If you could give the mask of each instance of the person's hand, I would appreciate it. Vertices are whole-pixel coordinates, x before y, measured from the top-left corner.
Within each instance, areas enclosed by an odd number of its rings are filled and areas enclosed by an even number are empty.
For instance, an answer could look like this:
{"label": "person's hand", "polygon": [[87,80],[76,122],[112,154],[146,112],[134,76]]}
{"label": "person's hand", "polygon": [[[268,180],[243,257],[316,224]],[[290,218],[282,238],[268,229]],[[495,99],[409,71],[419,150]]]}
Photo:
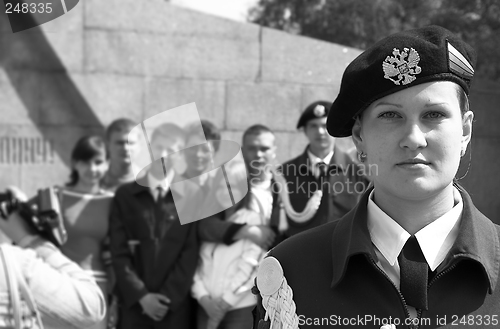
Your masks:
{"label": "person's hand", "polygon": [[15,199],[16,199],[20,202],[27,202],[28,200],[27,196],[26,195],[22,190],[15,186],[8,186],[6,189],[6,191],[11,193]]}
{"label": "person's hand", "polygon": [[221,319],[208,318],[206,329],[217,329],[221,321]]}
{"label": "person's hand", "polygon": [[170,299],[165,296],[161,294],[155,293],[148,293],[140,299],[139,303],[141,304],[144,313],[152,319],[156,321],[161,321],[167,313],[169,309],[168,304],[170,303]]}
{"label": "person's hand", "polygon": [[7,219],[0,219],[0,230],[11,240],[15,243],[19,245],[19,242],[25,238],[30,237],[36,237],[34,229],[28,225],[28,223],[19,215],[17,211],[9,215]]}
{"label": "person's hand", "polygon": [[204,295],[206,296],[201,297],[199,301],[200,304],[203,308],[207,314],[209,318],[222,318],[223,314],[222,310],[216,302],[208,295]]}
{"label": "person's hand", "polygon": [[218,297],[220,298],[216,298],[212,299],[212,302],[219,310],[217,317],[213,318],[209,318],[207,325],[207,329],[217,329],[220,323],[223,319],[225,315],[231,307],[231,305],[226,302],[222,297]]}
{"label": "person's hand", "polygon": [[[7,217],[8,219],[0,218],[0,243],[10,243],[14,242],[18,243],[22,238],[34,233],[30,227],[28,227],[24,221],[17,212]],[[15,186],[8,186],[5,192],[9,193],[19,202],[26,202],[28,199],[25,193]],[[23,223],[19,223],[20,220]]]}
{"label": "person's hand", "polygon": [[270,227],[263,225],[246,225],[239,230],[236,236],[235,235],[236,240],[243,239],[247,239],[258,245],[262,248],[266,250],[273,244],[275,237],[275,233]]}
{"label": "person's hand", "polygon": [[207,329],[216,329],[221,321],[225,314],[225,310],[222,309],[216,299],[213,299],[207,295],[200,298],[199,302],[207,314],[208,316]]}
{"label": "person's hand", "polygon": [[231,305],[225,301],[222,297],[221,297],[214,300],[215,302],[219,307],[225,314],[231,307]]}

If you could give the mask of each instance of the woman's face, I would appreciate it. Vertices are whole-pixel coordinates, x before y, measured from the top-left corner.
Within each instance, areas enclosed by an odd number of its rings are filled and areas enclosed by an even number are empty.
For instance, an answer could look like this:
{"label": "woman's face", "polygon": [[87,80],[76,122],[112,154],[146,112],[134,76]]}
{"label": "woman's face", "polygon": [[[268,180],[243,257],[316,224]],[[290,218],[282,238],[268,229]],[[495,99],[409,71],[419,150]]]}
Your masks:
{"label": "woman's face", "polygon": [[378,193],[382,193],[388,196],[410,200],[422,200],[438,193],[451,185],[458,169],[462,150],[465,151],[471,136],[473,114],[470,110],[462,116],[458,98],[458,85],[451,82],[440,81],[420,84],[384,97],[372,103],[364,112],[353,128],[353,139],[359,151],[367,153],[367,163],[370,167],[373,181]]}
{"label": "woman's face", "polygon": [[78,172],[78,183],[82,183],[86,185],[92,185],[99,184],[100,181],[104,176],[108,168],[108,162],[106,159],[105,154],[99,154],[87,161],[76,161],[72,167]]}

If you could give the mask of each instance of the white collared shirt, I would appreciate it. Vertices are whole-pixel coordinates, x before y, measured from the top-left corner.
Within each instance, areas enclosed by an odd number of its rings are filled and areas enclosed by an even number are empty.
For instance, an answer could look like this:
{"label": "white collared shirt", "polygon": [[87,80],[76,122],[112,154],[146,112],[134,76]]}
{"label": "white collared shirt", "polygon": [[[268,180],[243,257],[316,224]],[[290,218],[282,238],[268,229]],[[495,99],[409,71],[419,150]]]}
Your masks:
{"label": "white collared shirt", "polygon": [[174,175],[174,171],[170,170],[167,174],[167,175],[166,179],[162,179],[160,180],[155,177],[149,172],[147,173],[147,177],[146,177],[150,192],[152,195],[155,201],[157,201],[160,191],[157,189],[160,185],[164,190],[163,194],[164,193],[168,192],[169,188],[169,184],[172,180]]}
{"label": "white collared shirt", "polygon": [[253,182],[250,187],[251,192],[255,198],[250,198],[249,204],[249,208],[257,212],[262,214],[264,220],[264,224],[269,224],[270,218],[272,213],[273,199],[272,191],[271,186],[271,179],[265,181],[257,183]]}
{"label": "white collared shirt", "polygon": [[[397,258],[411,234],[406,231],[394,220],[375,204],[372,191],[370,194],[367,207],[367,214],[368,218],[367,223],[372,242],[375,246],[375,251],[378,258],[377,265],[385,272],[399,289],[400,283],[400,270]],[[455,205],[452,209],[417,232],[415,236],[430,268],[433,271],[441,264],[450,250],[458,235],[460,219],[462,214],[463,204],[461,196],[455,187],[454,192]],[[417,314],[413,307],[410,307],[410,313],[413,317]]]}
{"label": "white collared shirt", "polygon": [[322,159],[313,154],[309,149],[307,151],[308,157],[310,161],[310,169],[316,179],[320,176],[320,172],[318,167],[317,166],[318,163],[322,163],[322,162],[328,165],[329,165],[334,153],[333,149],[328,155],[327,155]]}

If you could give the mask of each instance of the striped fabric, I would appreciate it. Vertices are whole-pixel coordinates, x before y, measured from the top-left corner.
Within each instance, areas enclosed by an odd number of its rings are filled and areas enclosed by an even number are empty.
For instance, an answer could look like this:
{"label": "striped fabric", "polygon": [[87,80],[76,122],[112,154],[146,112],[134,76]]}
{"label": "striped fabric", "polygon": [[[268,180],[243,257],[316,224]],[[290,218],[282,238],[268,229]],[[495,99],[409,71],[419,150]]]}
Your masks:
{"label": "striped fabric", "polygon": [[448,42],[447,44],[448,48],[449,58],[449,67],[450,71],[462,77],[467,79],[471,79],[474,74],[474,70],[471,64],[467,60],[452,44]]}

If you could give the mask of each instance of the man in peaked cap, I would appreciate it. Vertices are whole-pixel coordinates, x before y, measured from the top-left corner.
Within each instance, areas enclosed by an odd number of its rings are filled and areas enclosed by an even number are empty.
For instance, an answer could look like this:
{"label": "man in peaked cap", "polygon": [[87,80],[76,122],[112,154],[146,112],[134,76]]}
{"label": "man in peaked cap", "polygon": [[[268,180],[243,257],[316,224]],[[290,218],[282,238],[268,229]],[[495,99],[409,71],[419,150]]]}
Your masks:
{"label": "man in peaked cap", "polygon": [[368,182],[362,174],[364,169],[357,164],[354,147],[351,152],[347,152],[336,145],[336,139],[327,133],[326,122],[331,102],[321,100],[312,103],[304,110],[299,119],[296,129],[302,129],[309,142],[304,152],[297,157],[283,164],[281,171],[286,180],[287,195],[283,195],[283,199],[288,197],[289,202],[283,202],[284,209],[287,215],[287,221],[288,227],[286,235],[291,236],[303,231],[340,218],[355,206],[361,194],[368,187]]}
{"label": "man in peaked cap", "polygon": [[372,186],[365,192],[356,206],[342,218],[291,237],[272,249],[260,264],[254,290],[259,300],[254,319],[254,329],[297,328],[358,328],[381,329],[424,328],[497,328],[500,323],[500,228],[478,210],[466,190],[457,183],[455,176],[471,140],[474,114],[469,107],[468,97],[474,72],[475,52],[469,45],[446,29],[436,26],[429,26],[390,35],[366,50],[349,64],[344,73],[339,94],[330,109],[327,125],[329,133],[336,137],[352,136],[361,161],[368,165],[376,165],[377,170],[370,173]]}

